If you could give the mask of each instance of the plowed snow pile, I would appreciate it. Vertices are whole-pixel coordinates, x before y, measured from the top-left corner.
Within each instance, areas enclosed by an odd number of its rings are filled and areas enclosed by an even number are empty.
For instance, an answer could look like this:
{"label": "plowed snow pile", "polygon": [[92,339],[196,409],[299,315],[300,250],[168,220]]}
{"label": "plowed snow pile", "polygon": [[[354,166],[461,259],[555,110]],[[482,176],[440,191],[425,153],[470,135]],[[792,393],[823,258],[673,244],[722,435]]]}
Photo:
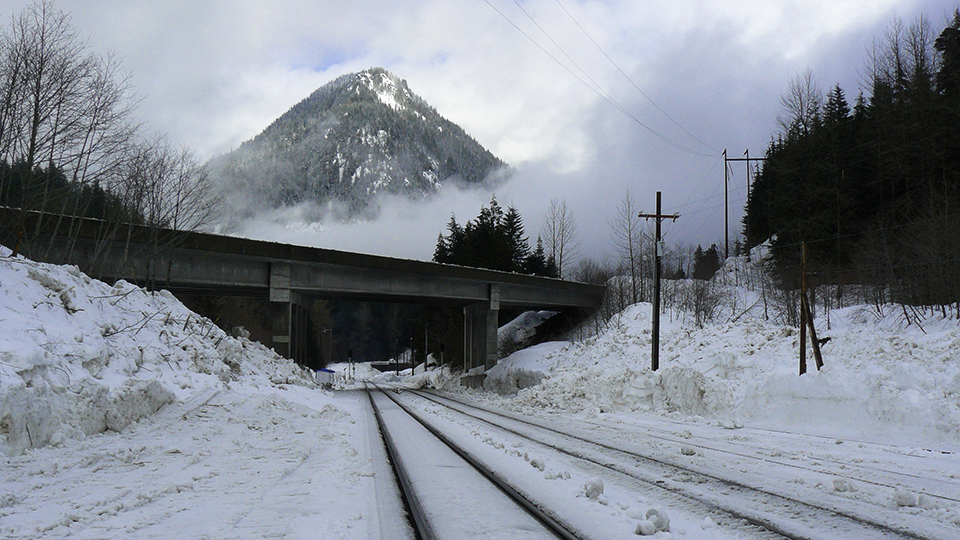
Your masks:
{"label": "plowed snow pile", "polygon": [[[661,319],[660,370],[651,371],[651,305],[636,304],[615,317],[600,335],[581,342],[544,344],[509,356],[489,373],[484,387],[504,395],[516,395],[504,403],[521,411],[550,410],[591,415],[648,410],[680,418],[712,422],[733,428],[748,420],[754,425],[787,429],[794,425],[826,435],[879,439],[895,433],[898,440],[956,440],[960,435],[960,326],[955,318],[928,315],[919,321],[906,322],[898,306],[885,306],[881,313],[868,305],[831,311],[829,332],[823,315],[816,320],[820,334],[832,337],[823,347],[825,368],[818,372],[808,346],[808,373],[798,376],[799,330],[763,320],[761,314],[751,313],[734,322],[709,322],[702,328],[666,315]],[[749,295],[749,291],[731,291],[735,294]]]}
{"label": "plowed snow pile", "polygon": [[0,245],[0,453],[17,456],[27,449],[61,444],[68,439],[78,439],[107,430],[120,431],[177,399],[184,399],[207,387],[218,387],[237,379],[256,384],[312,384],[307,374],[291,362],[250,340],[230,337],[210,321],[189,311],[169,292],[150,293],[121,280],[112,286],[83,275],[76,267],[48,265],[11,257],[9,249]]}

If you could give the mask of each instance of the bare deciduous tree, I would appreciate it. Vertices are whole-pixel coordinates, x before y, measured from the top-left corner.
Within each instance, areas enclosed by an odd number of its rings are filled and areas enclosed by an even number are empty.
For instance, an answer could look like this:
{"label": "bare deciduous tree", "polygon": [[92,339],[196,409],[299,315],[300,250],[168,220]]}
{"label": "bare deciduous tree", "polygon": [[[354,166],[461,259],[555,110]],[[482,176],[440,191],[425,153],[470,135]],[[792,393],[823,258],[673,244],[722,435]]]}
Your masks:
{"label": "bare deciduous tree", "polygon": [[558,270],[559,277],[562,279],[568,274],[572,264],[578,253],[577,234],[577,227],[572,213],[568,208],[566,202],[553,198],[545,215],[542,234],[548,255],[553,258]]}
{"label": "bare deciduous tree", "polygon": [[610,222],[614,242],[617,249],[630,278],[631,303],[635,304],[641,300],[643,291],[642,252],[643,241],[642,224],[638,216],[639,210],[634,199],[628,189],[624,194],[618,207],[616,215]]}
{"label": "bare deciduous tree", "polygon": [[[116,175],[125,156],[127,146],[136,136],[137,126],[130,118],[136,103],[129,90],[128,78],[120,72],[120,62],[112,56],[101,57],[88,52],[87,43],[80,38],[68,15],[56,9],[51,0],[39,0],[12,17],[9,27],[0,37],[0,161],[13,165],[18,173],[0,186],[0,193],[8,203],[21,207],[21,223],[13,225],[22,231],[23,215],[29,209],[43,209],[61,213],[82,213],[79,199],[63,195],[64,180],[79,185],[104,182]],[[40,166],[46,168],[46,174],[38,174]],[[17,199],[11,200],[11,191],[16,191]]]}
{"label": "bare deciduous tree", "polygon": [[819,118],[823,104],[823,93],[813,78],[812,71],[808,69],[803,73],[795,77],[791,82],[786,93],[781,97],[782,115],[778,115],[777,122],[781,129],[784,136],[788,138],[792,135],[805,135],[815,126]]}
{"label": "bare deciduous tree", "polygon": [[171,146],[163,136],[157,135],[151,140],[141,143],[126,164],[126,170],[114,188],[135,205],[135,209],[148,226],[184,230],[204,230],[216,215],[221,198],[205,168],[198,163],[192,151],[187,148]]}
{"label": "bare deciduous tree", "polygon": [[572,278],[576,281],[584,283],[603,285],[616,274],[615,270],[607,263],[599,263],[589,258],[583,258],[578,261],[578,263],[571,273]]}
{"label": "bare deciduous tree", "polygon": [[882,41],[875,41],[872,48],[867,69],[869,73],[867,83],[874,87],[879,83],[886,85],[896,92],[923,90],[932,89],[934,74],[939,68],[939,59],[934,47],[935,35],[930,23],[926,17],[921,16],[913,23],[908,26],[899,18],[894,18]]}

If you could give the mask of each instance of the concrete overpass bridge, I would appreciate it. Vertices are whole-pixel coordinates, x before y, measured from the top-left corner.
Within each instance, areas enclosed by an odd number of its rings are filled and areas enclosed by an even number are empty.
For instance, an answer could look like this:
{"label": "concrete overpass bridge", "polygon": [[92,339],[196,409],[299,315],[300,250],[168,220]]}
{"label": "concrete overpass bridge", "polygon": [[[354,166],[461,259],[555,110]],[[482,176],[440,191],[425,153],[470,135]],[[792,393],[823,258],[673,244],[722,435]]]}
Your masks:
{"label": "concrete overpass bridge", "polygon": [[[74,264],[90,275],[107,281],[122,279],[151,288],[165,288],[175,293],[268,297],[271,303],[273,326],[272,347],[279,353],[302,363],[304,359],[307,327],[304,298],[315,297],[399,303],[419,303],[463,307],[464,324],[464,367],[490,369],[497,363],[497,312],[502,308],[530,310],[596,309],[602,301],[604,287],[525,275],[201,233],[170,230],[30,212],[24,220],[27,241],[21,241],[20,252],[31,259],[62,264]],[[0,240],[10,248],[16,239],[13,228],[4,227]],[[11,223],[14,211],[0,209],[4,223]]]}

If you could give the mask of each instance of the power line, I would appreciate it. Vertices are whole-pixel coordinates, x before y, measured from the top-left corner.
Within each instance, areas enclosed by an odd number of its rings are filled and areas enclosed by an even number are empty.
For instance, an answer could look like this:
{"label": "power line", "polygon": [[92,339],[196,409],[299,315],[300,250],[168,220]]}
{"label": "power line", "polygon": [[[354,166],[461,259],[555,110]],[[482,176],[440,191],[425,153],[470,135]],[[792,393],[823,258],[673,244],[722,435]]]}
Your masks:
{"label": "power line", "polygon": [[893,270],[926,266],[934,267],[951,265],[960,262],[960,258],[952,258],[952,259],[932,261],[927,261],[907,263],[901,263],[886,265],[880,265],[868,267],[854,267],[850,269],[832,270],[809,271],[809,275],[840,275],[854,273],[860,273],[887,270]]}
{"label": "power line", "polygon": [[[693,204],[700,203],[700,206],[688,215],[694,216],[700,213],[705,202],[715,197],[715,194],[695,201],[690,200],[695,193],[699,192],[704,183],[710,176],[715,168],[719,164],[720,160],[718,159],[710,169],[703,177],[695,189],[691,191],[686,201],[676,208],[681,209]],[[680,225],[681,230],[685,230],[685,225]],[[701,221],[701,226],[705,221],[706,220]],[[699,230],[699,225],[696,230]]]}
{"label": "power line", "polygon": [[720,159],[718,158],[710,169],[703,177],[700,182],[695,189],[691,191],[689,196],[687,200],[678,207],[681,208],[687,206],[685,205],[692,204],[690,201],[694,194],[700,191],[700,189],[713,172],[713,171],[719,163]]}
{"label": "power line", "polygon": [[720,153],[720,151],[706,143],[685,128],[678,122],[674,119],[646,94],[603,49],[563,5],[559,0],[554,0],[581,31],[605,57],[636,90],[660,112],[680,129],[695,140],[716,153]]}
{"label": "power line", "polygon": [[[617,102],[606,92],[602,88],[596,81],[589,76],[570,55],[566,53],[563,49],[521,5],[517,0],[513,0],[517,6],[540,31],[564,56],[575,67],[597,88],[598,93],[601,93],[615,103]],[[617,104],[618,108],[623,109],[618,102]]]}
{"label": "power line", "polygon": [[[517,7],[582,76],[574,72],[570,67],[548,51],[512,20],[488,0],[485,3],[553,61],[562,67],[572,76],[620,112],[657,137],[674,147],[695,155],[705,156],[716,155],[702,153],[677,142],[651,128],[636,117],[607,92],[603,90],[602,86],[585,71],[526,9],[516,0],[513,1]],[[719,152],[687,130],[649,97],[643,91],[596,41],[567,9],[557,0],[558,5],[580,30],[633,87],[663,115],[694,140],[717,153]],[[703,185],[715,169],[720,160],[718,159],[710,169],[682,206],[689,206],[689,198],[700,192]],[[707,223],[706,217],[697,228],[698,230]],[[692,214],[700,214],[705,203]]]}
{"label": "power line", "polygon": [[[722,203],[697,211],[699,212],[704,212],[713,211],[709,215],[705,214],[696,227],[689,234],[690,237],[694,237],[712,217],[713,218],[717,216],[716,210],[722,208],[723,204]],[[682,231],[686,232],[687,228]]]}
{"label": "power line", "polygon": [[[599,96],[603,100],[637,124],[645,129],[653,135],[668,144],[680,150],[694,155],[705,156],[711,156],[714,154],[708,154],[700,152],[685,146],[661,134],[644,123],[631,113],[614,99],[603,92],[592,86],[574,72],[566,65],[549,52],[501,11],[494,6],[489,0],[484,0],[485,3],[552,60],[560,66],[581,83]],[[558,49],[563,51],[558,45]]]}
{"label": "power line", "polygon": [[[714,192],[709,196],[694,200],[677,206],[678,210],[683,208],[694,204],[701,203],[722,197],[723,195],[715,188]],[[741,186],[733,189],[729,192],[732,194],[737,194],[746,190]],[[693,214],[697,213],[694,210]]]}
{"label": "power line", "polygon": [[[719,185],[715,185],[711,194],[706,197],[694,200],[691,200],[694,194],[699,192],[703,184],[712,174],[716,167],[723,159],[718,157],[718,160],[701,180],[696,189],[692,191],[687,201],[677,207],[680,209],[699,203],[697,209],[687,214],[690,216],[696,216],[702,213],[711,212],[709,215],[705,215],[698,221],[689,221],[685,222],[691,224],[697,224],[687,236],[693,237],[706,225],[710,218],[715,217],[715,210],[724,206],[724,202],[705,208],[707,202],[723,197],[722,193]],[[679,232],[685,233],[692,229],[682,224]],[[739,193],[742,189],[742,185],[734,189],[733,193]]]}

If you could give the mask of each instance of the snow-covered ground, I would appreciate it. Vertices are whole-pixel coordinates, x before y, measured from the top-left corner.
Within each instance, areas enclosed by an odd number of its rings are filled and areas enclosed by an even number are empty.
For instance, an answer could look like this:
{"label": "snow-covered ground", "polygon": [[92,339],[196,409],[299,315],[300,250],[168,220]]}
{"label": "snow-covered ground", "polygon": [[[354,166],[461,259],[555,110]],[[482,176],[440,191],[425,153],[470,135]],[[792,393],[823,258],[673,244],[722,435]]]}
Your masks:
{"label": "snow-covered ground", "polygon": [[[484,383],[488,393],[463,392],[482,404],[581,428],[582,433],[597,433],[606,427],[645,437],[644,450],[658,456],[689,457],[699,470],[716,471],[726,478],[846,511],[851,500],[868,506],[850,512],[890,524],[900,523],[923,538],[960,538],[960,384],[960,321],[937,314],[906,323],[899,309],[886,309],[882,315],[862,305],[831,312],[830,341],[823,346],[824,368],[818,372],[808,348],[808,373],[798,376],[799,333],[793,328],[768,323],[757,317],[742,317],[735,323],[706,324],[700,329],[686,317],[661,320],[660,371],[650,371],[651,305],[638,303],[615,317],[605,332],[581,343],[547,343],[517,352],[499,363]],[[690,539],[705,534],[687,529]]]}
{"label": "snow-covered ground", "polygon": [[[321,390],[301,369],[261,345],[230,335],[188,310],[168,293],[151,294],[121,281],[113,286],[92,280],[73,267],[45,265],[11,256],[0,246],[0,531],[3,538],[263,538],[372,538],[389,537],[401,518],[395,492],[383,486],[387,472],[362,393]],[[488,392],[459,390],[440,370],[387,375],[358,364],[356,378],[400,381],[445,388],[470,399],[552,421],[569,417],[571,425],[600,425],[635,431],[637,441],[654,434],[675,438],[703,468],[712,466],[709,449],[735,445],[740,453],[761,453],[767,459],[834,467],[816,481],[814,473],[772,474],[765,482],[819,489],[825,497],[840,497],[876,507],[878,513],[898,512],[960,532],[960,502],[927,496],[912,483],[896,490],[859,480],[854,469],[900,469],[912,475],[960,483],[960,332],[957,319],[932,315],[908,325],[896,311],[851,307],[831,312],[824,369],[797,376],[798,331],[766,321],[753,311],[699,327],[679,311],[662,320],[660,371],[650,372],[650,305],[638,304],[613,317],[601,334],[577,343],[552,342],[516,352],[501,362],[487,380]],[[705,516],[672,533],[672,538],[733,538]],[[575,496],[586,487],[546,481],[561,496]],[[348,366],[338,365],[341,389],[357,384],[344,378]]]}
{"label": "snow-covered ground", "polygon": [[746,316],[734,323],[707,324],[701,329],[683,319],[661,319],[660,370],[650,371],[651,305],[638,303],[617,316],[606,331],[581,343],[548,343],[522,350],[501,361],[489,375],[484,386],[502,394],[515,394],[503,404],[527,413],[550,410],[589,415],[631,412],[654,413],[691,421],[801,429],[821,435],[938,446],[955,451],[960,440],[960,321],[935,315],[907,326],[893,309],[880,318],[862,306],[835,310],[831,315],[830,341],[823,346],[824,368],[818,372],[808,345],[808,373],[798,377],[799,331]]}
{"label": "snow-covered ground", "polygon": [[318,530],[329,531],[329,538],[377,537],[380,524],[368,430],[362,401],[318,389],[308,373],[258,343],[232,336],[187,309],[169,293],[151,294],[122,281],[112,286],[86,277],[76,267],[47,265],[10,257],[10,250],[0,247],[0,486],[0,538],[258,538],[271,536],[315,539]]}

